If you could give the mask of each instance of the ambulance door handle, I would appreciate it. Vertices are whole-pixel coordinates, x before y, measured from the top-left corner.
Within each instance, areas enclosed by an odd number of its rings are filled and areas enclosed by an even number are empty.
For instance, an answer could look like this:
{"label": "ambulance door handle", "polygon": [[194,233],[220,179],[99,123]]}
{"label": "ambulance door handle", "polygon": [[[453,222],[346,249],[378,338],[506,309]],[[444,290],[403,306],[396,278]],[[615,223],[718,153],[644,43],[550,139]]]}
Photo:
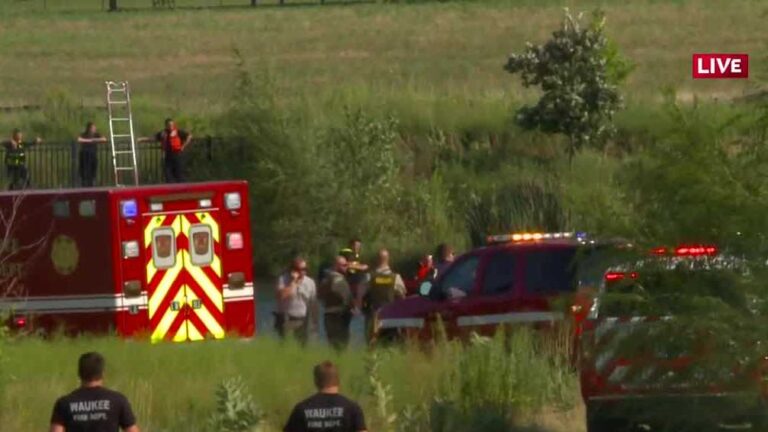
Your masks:
{"label": "ambulance door handle", "polygon": [[199,299],[195,299],[190,302],[190,307],[191,305],[192,309],[200,309],[201,307],[201,302]]}
{"label": "ambulance door handle", "polygon": [[172,312],[173,311],[179,311],[181,307],[180,306],[180,302],[178,301],[173,301],[170,306]]}

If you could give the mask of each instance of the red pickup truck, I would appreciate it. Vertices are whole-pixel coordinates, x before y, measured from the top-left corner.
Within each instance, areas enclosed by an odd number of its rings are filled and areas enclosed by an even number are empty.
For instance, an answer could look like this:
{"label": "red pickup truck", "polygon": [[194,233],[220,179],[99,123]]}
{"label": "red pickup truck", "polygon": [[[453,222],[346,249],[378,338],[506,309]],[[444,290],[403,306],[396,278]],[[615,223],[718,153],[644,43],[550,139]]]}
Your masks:
{"label": "red pickup truck", "polygon": [[654,248],[652,256],[611,268],[605,275],[601,293],[595,300],[583,325],[580,343],[580,371],[581,391],[587,410],[587,432],[612,432],[626,430],[698,431],[703,430],[768,430],[765,379],[768,371],[764,348],[759,342],[759,336],[748,325],[761,327],[756,298],[750,298],[749,284],[755,282],[755,277],[742,260],[719,254],[717,247],[705,245],[688,245],[672,249]]}
{"label": "red pickup truck", "polygon": [[461,256],[433,281],[425,282],[420,288],[420,294],[397,301],[382,308],[376,316],[377,341],[410,338],[430,340],[436,337],[438,331],[444,331],[449,338],[467,338],[472,332],[490,336],[499,326],[524,324],[547,328],[565,319],[580,321],[585,317],[591,304],[592,293],[597,292],[606,267],[617,251],[632,246],[623,241],[598,241],[580,233],[515,233],[488,237],[489,245],[475,249]]}

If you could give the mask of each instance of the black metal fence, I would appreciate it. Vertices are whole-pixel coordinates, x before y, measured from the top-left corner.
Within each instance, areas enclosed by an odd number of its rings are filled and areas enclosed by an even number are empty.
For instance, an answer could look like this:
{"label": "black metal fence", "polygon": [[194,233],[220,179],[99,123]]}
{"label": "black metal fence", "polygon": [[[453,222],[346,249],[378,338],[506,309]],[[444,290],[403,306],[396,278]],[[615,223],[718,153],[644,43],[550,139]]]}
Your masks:
{"label": "black metal fence", "polygon": [[[30,179],[30,187],[36,189],[80,187],[79,164],[79,146],[76,142],[62,143],[45,143],[26,147],[27,163]],[[236,173],[227,168],[245,151],[244,141],[238,140],[227,141],[211,137],[195,138],[182,156],[186,175],[190,180],[211,180],[232,178]],[[159,143],[137,143],[137,164],[141,184],[157,184],[163,182],[163,152]],[[95,186],[114,186],[114,175],[110,145],[106,143],[97,146],[97,173]],[[0,181],[5,189],[9,182],[7,170],[3,168],[0,172]]]}

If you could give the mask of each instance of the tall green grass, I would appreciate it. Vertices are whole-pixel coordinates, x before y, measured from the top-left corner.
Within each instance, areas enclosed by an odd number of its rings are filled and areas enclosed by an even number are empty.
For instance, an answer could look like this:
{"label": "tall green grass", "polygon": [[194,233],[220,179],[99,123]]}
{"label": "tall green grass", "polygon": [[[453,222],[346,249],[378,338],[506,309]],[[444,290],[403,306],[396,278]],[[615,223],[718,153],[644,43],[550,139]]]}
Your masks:
{"label": "tall green grass", "polygon": [[[577,400],[574,374],[565,366],[539,350],[530,334],[518,333],[506,344],[503,338],[462,346],[451,343],[440,344],[427,351],[412,346],[379,352],[375,375],[388,388],[385,392],[391,399],[389,413],[394,417],[390,423],[379,414],[380,396],[370,390],[371,355],[361,350],[350,350],[340,355],[323,346],[300,347],[268,338],[184,344],[151,344],[105,337],[44,340],[30,338],[11,341],[4,349],[7,359],[3,364],[6,385],[0,401],[0,419],[6,432],[17,432],[46,429],[50,410],[57,396],[77,386],[76,359],[83,351],[101,351],[107,358],[107,385],[126,393],[132,402],[142,429],[148,431],[201,431],[216,408],[216,391],[220,383],[238,376],[242,377],[245,389],[263,414],[266,431],[279,431],[294,404],[313,392],[311,368],[320,361],[330,359],[338,363],[341,371],[343,392],[361,403],[366,412],[371,430],[385,430],[399,427],[408,422],[417,430],[452,432],[466,431],[467,421],[482,421],[469,415],[486,405],[497,409],[484,416],[502,425],[505,430],[535,421],[541,413],[565,418]],[[580,424],[571,424],[569,430],[581,430]],[[443,421],[444,429],[436,428]]]}

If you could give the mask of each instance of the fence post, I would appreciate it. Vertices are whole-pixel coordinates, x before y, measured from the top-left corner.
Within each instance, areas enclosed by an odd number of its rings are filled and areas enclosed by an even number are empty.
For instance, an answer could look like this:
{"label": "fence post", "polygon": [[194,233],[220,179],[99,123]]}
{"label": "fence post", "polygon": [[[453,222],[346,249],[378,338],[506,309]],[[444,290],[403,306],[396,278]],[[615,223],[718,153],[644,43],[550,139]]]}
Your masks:
{"label": "fence post", "polygon": [[70,157],[71,155],[70,164],[70,174],[71,187],[77,187],[78,177],[78,146],[77,141],[71,141],[70,148]]}

